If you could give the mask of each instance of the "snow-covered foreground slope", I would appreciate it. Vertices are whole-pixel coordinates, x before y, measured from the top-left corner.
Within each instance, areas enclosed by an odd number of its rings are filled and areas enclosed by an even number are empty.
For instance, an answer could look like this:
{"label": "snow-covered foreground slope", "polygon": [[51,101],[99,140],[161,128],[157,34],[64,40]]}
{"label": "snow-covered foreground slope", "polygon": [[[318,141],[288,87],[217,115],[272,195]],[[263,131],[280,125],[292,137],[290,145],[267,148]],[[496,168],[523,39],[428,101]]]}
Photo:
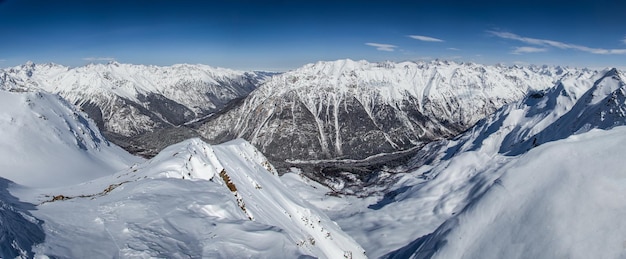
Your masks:
{"label": "snow-covered foreground slope", "polygon": [[33,215],[44,221],[46,240],[34,249],[37,254],[72,258],[105,257],[230,258],[279,258],[306,255],[325,258],[365,258],[364,250],[323,213],[305,202],[282,184],[274,169],[262,155],[250,144],[242,140],[236,140],[217,146],[211,146],[198,139],[192,139],[169,147],[151,160],[115,174],[78,185],[56,189],[47,189],[34,195],[31,190],[15,190],[19,196],[39,205]]}
{"label": "snow-covered foreground slope", "polygon": [[198,139],[192,139],[167,148],[156,157],[147,161],[133,156],[105,140],[93,122],[73,106],[56,95],[39,92],[18,92],[0,91],[0,128],[3,133],[0,139],[0,258],[30,258],[37,255],[59,258],[99,258],[106,257],[229,258],[252,257],[275,258],[307,255],[324,258],[365,258],[364,250],[323,213],[300,198],[283,185],[272,165],[250,144],[242,140],[236,140],[217,146],[211,146]]}
{"label": "snow-covered foreground slope", "polygon": [[0,148],[0,167],[2,172],[0,176],[22,185],[33,187],[42,187],[59,186],[78,183],[106,175],[125,168],[132,164],[142,160],[129,154],[125,151],[109,142],[101,135],[94,122],[87,118],[85,114],[81,112],[58,96],[42,92],[9,92],[0,90]]}
{"label": "snow-covered foreground slope", "polygon": [[[347,197],[341,199],[324,195],[326,191],[319,191],[324,187],[303,181],[295,173],[284,176],[285,181],[293,188],[301,188],[306,199],[323,209],[363,246],[371,257],[394,256],[402,257],[412,254],[425,240],[420,238],[429,235],[449,219],[462,212],[467,206],[480,201],[486,191],[500,186],[499,178],[512,164],[521,165],[518,161],[523,154],[542,144],[559,140],[597,128],[607,129],[626,124],[626,103],[623,97],[626,90],[622,74],[612,69],[594,74],[564,78],[552,89],[532,93],[522,100],[504,107],[455,139],[434,142],[424,147],[406,167],[411,172],[404,174],[383,173],[372,183],[376,187],[368,189],[378,190],[383,187],[376,185],[375,181],[381,179],[392,183],[384,193],[365,198]],[[466,238],[480,239],[480,236],[470,236]],[[523,202],[525,197],[513,197]],[[591,155],[586,159],[595,160],[595,156]],[[572,185],[572,190],[576,191],[578,187]],[[556,161],[555,153],[550,153]],[[538,186],[545,183],[537,182]]]}
{"label": "snow-covered foreground slope", "polygon": [[35,204],[22,201],[9,192],[9,188],[16,188],[33,192],[34,188],[46,188],[63,186],[97,178],[128,167],[133,163],[142,161],[104,139],[93,122],[84,114],[58,96],[40,92],[21,92],[22,88],[8,88],[18,92],[0,91],[0,154],[0,258],[30,258],[34,255],[31,250],[32,246],[44,241],[45,235],[42,221],[31,214],[36,208]]}
{"label": "snow-covered foreground slope", "polygon": [[42,221],[33,217],[30,211],[35,209],[34,205],[20,201],[8,191],[8,187],[14,183],[0,177],[0,256],[3,258],[32,258],[34,254],[31,250],[33,246],[44,241],[45,235],[42,226]]}
{"label": "snow-covered foreground slope", "polygon": [[253,92],[238,106],[207,121],[200,130],[205,138],[218,141],[236,137],[244,137],[275,161],[296,164],[301,161],[336,159],[361,159],[382,153],[409,149],[432,140],[454,136],[471,126],[477,121],[505,104],[522,98],[528,91],[549,88],[562,77],[588,74],[587,70],[572,69],[557,67],[522,67],[488,66],[470,63],[458,63],[443,61],[394,63],[390,62],[372,63],[365,61],[337,60],[306,65],[301,68],[273,77]]}
{"label": "snow-covered foreground slope", "polygon": [[626,221],[622,220],[626,212],[626,172],[623,166],[623,157],[626,152],[626,128],[620,127],[609,131],[597,130],[540,146],[509,163],[499,170],[502,174],[486,192],[472,202],[458,215],[446,221],[432,234],[406,248],[406,250],[417,249],[414,258],[493,258],[626,258]]}

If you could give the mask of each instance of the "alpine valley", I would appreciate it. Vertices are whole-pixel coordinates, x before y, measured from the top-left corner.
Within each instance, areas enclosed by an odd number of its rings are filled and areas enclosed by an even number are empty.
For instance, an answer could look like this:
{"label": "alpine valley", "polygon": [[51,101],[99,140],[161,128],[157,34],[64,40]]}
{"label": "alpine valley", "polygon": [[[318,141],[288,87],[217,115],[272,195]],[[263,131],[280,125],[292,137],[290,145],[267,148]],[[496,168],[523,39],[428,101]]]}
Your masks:
{"label": "alpine valley", "polygon": [[338,60],[313,63],[284,73],[233,70],[202,65],[144,66],[113,62],[72,68],[55,64],[27,64],[0,70],[0,258],[455,258],[626,258],[626,184],[622,161],[626,142],[626,74],[616,69],[597,70],[552,66],[493,66],[437,60],[399,63]]}

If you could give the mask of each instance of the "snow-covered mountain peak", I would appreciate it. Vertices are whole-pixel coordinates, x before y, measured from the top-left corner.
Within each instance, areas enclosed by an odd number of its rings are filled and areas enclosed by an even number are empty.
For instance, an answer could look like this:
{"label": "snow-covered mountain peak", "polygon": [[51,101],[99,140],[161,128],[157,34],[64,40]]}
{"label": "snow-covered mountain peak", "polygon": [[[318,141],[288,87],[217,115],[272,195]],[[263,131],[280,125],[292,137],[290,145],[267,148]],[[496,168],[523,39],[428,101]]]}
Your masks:
{"label": "snow-covered mountain peak", "polygon": [[[61,65],[54,63],[49,63],[37,64],[30,61],[25,63],[25,64],[0,70],[0,73],[4,72],[9,75],[22,82],[22,84],[29,85],[35,84],[34,85],[38,86],[37,79],[38,75],[47,76],[45,77],[57,75],[56,74],[68,71],[70,68],[66,66]],[[35,78],[31,78],[34,76]]]}
{"label": "snow-covered mountain peak", "polygon": [[[219,146],[213,146],[206,143],[198,138],[192,138],[168,147],[148,162],[145,166],[153,168],[153,172],[159,171],[159,174],[150,176],[158,178],[160,177],[171,178],[214,180],[223,171],[228,167],[217,157],[215,148],[230,148],[238,150],[237,154],[243,159],[258,166],[257,170],[270,172],[270,174],[277,176],[277,172],[267,159],[251,145],[247,142],[241,139],[230,141]],[[179,167],[182,163],[182,168]]]}
{"label": "snow-covered mountain peak", "polygon": [[[212,119],[203,125],[201,131],[204,137],[220,142],[230,138],[244,137],[276,161],[312,159],[331,159],[342,158],[361,159],[383,152],[392,152],[409,149],[424,142],[452,136],[466,129],[505,104],[522,98],[530,91],[536,91],[549,88],[567,75],[584,77],[590,74],[582,70],[547,67],[504,67],[452,62],[438,60],[426,62],[385,62],[375,63],[345,59],[334,61],[321,61],[272,77],[249,95],[237,108]],[[365,135],[368,139],[367,144],[362,142]]]}
{"label": "snow-covered mountain peak", "polygon": [[32,61],[31,62],[30,60],[26,62],[23,65],[17,66],[23,69],[33,69],[38,65]]}
{"label": "snow-covered mountain peak", "polygon": [[620,72],[616,68],[612,68],[604,72],[602,77],[595,82],[590,94],[591,100],[589,100],[589,104],[596,104],[606,98],[608,95],[613,93],[617,90],[624,87],[624,83],[623,78]]}
{"label": "snow-covered mountain peak", "polygon": [[3,89],[38,89],[60,94],[70,102],[83,108],[98,124],[106,132],[128,137],[188,122],[206,116],[223,108],[231,101],[245,96],[254,89],[259,82],[265,79],[265,75],[258,75],[252,72],[239,71],[202,65],[191,65],[185,64],[162,67],[119,63],[114,61],[105,64],[101,63],[72,68],[51,64],[28,64],[7,69],[0,71],[0,84]]}
{"label": "snow-covered mountain peak", "polygon": [[347,71],[362,69],[365,69],[373,64],[367,61],[363,60],[355,61],[351,59],[338,59],[340,60],[328,61],[319,61],[315,63],[311,63],[295,70],[306,70],[310,69],[318,71],[323,71],[331,75]]}

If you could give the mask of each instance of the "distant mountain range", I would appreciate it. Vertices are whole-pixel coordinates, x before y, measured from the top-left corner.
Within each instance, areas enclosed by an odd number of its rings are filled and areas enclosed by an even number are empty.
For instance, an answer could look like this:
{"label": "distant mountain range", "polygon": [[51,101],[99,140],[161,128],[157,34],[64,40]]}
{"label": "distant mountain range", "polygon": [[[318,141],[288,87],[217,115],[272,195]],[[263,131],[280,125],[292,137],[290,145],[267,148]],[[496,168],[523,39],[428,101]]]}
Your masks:
{"label": "distant mountain range", "polygon": [[582,74],[585,70],[554,67],[485,66],[472,63],[458,63],[443,61],[394,63],[390,62],[372,63],[364,61],[340,60],[329,62],[320,62],[272,77],[235,106],[207,119],[198,131],[207,139],[219,142],[238,137],[246,138],[275,162],[293,164],[317,160],[359,160],[383,153],[390,153],[407,150],[434,140],[455,136],[503,105],[521,98],[529,91],[547,89],[564,76]]}
{"label": "distant mountain range", "polygon": [[2,87],[18,89],[39,89],[58,94],[82,109],[93,119],[103,131],[129,137],[163,128],[174,127],[211,114],[224,108],[230,101],[246,96],[270,74],[266,73],[245,72],[202,65],[176,65],[164,67],[124,64],[112,62],[107,64],[92,64],[81,67],[71,68],[55,64],[40,64],[28,63],[24,65],[6,69],[0,71]]}
{"label": "distant mountain range", "polygon": [[[237,71],[200,65],[178,65],[163,67],[110,63],[71,68],[53,64],[27,64],[0,71],[2,87],[18,89],[40,89],[59,94],[85,111],[112,140],[128,149],[153,155],[164,147],[186,138],[200,135],[213,144],[239,137],[247,139],[277,163],[319,160],[364,159],[373,155],[407,150],[436,139],[454,136],[503,105],[524,96],[529,90],[540,90],[551,86],[564,75],[581,73],[582,70],[559,67],[484,66],[472,63],[457,63],[445,61],[391,63],[371,63],[364,61],[339,60],[330,62],[319,62],[273,77],[270,73]],[[170,135],[172,141],[157,140],[165,135]]]}
{"label": "distant mountain range", "polygon": [[[0,256],[13,258],[156,257],[178,258],[219,257],[432,258],[556,258],[620,258],[624,252],[624,182],[623,157],[626,147],[626,83],[624,73],[613,68],[600,71],[554,67],[504,67],[440,61],[389,63],[341,60],[313,64],[282,74],[248,73],[197,66],[148,67],[113,63],[72,68],[51,64],[32,64],[0,70],[0,211]],[[160,78],[154,74],[188,74],[217,89],[228,81],[222,102],[193,107],[192,91],[160,88],[146,78]],[[198,136],[166,147],[149,159],[133,156],[106,138],[100,127],[118,140],[149,145],[144,151],[184,138]],[[336,174],[310,179],[308,175],[324,166],[337,168]],[[165,116],[181,107],[192,115],[175,123]],[[92,119],[87,116],[95,110],[111,115]],[[178,104],[162,101],[162,110],[154,108],[160,97]],[[203,140],[228,141],[219,145],[209,145]],[[399,161],[382,159],[388,156],[405,157]],[[105,100],[124,100],[112,106]],[[218,81],[208,75],[220,78],[240,78]],[[150,95],[163,96],[148,100],[143,98]],[[235,90],[250,83],[248,90]],[[377,162],[381,168],[367,168]]]}
{"label": "distant mountain range", "polygon": [[196,136],[214,145],[241,137],[248,140],[263,153],[282,171],[295,166],[303,169],[306,174],[322,182],[329,180],[344,182],[367,178],[369,174],[382,166],[402,164],[423,145],[435,140],[453,137],[505,104],[520,99],[528,92],[549,88],[565,76],[582,76],[590,70],[550,66],[488,66],[472,63],[458,63],[438,60],[427,62],[389,62],[373,63],[348,59],[310,64],[286,73],[245,72],[199,65],[177,65],[163,67],[110,63],[71,68],[53,64],[27,64],[0,71],[4,88],[39,89],[59,94],[78,106],[92,118],[108,139],[133,153],[151,157],[167,146]]}

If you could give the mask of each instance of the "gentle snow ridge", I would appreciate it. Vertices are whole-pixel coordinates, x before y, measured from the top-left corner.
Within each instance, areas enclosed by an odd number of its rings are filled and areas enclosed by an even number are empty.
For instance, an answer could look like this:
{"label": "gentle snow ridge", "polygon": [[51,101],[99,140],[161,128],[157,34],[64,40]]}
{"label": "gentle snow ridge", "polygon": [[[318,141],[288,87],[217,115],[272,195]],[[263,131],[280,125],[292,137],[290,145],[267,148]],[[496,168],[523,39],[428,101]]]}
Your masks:
{"label": "gentle snow ridge", "polygon": [[56,190],[48,190],[50,196],[63,195],[66,199],[43,203],[34,214],[46,222],[46,242],[34,249],[38,254],[61,255],[72,257],[81,257],[93,252],[102,256],[132,257],[136,256],[195,257],[262,257],[271,258],[302,255],[330,258],[365,258],[363,249],[323,213],[310,205],[294,194],[283,184],[266,158],[251,145],[243,140],[236,140],[216,146],[209,145],[198,139],[191,139],[167,148],[151,160],[116,174],[83,184]]}

